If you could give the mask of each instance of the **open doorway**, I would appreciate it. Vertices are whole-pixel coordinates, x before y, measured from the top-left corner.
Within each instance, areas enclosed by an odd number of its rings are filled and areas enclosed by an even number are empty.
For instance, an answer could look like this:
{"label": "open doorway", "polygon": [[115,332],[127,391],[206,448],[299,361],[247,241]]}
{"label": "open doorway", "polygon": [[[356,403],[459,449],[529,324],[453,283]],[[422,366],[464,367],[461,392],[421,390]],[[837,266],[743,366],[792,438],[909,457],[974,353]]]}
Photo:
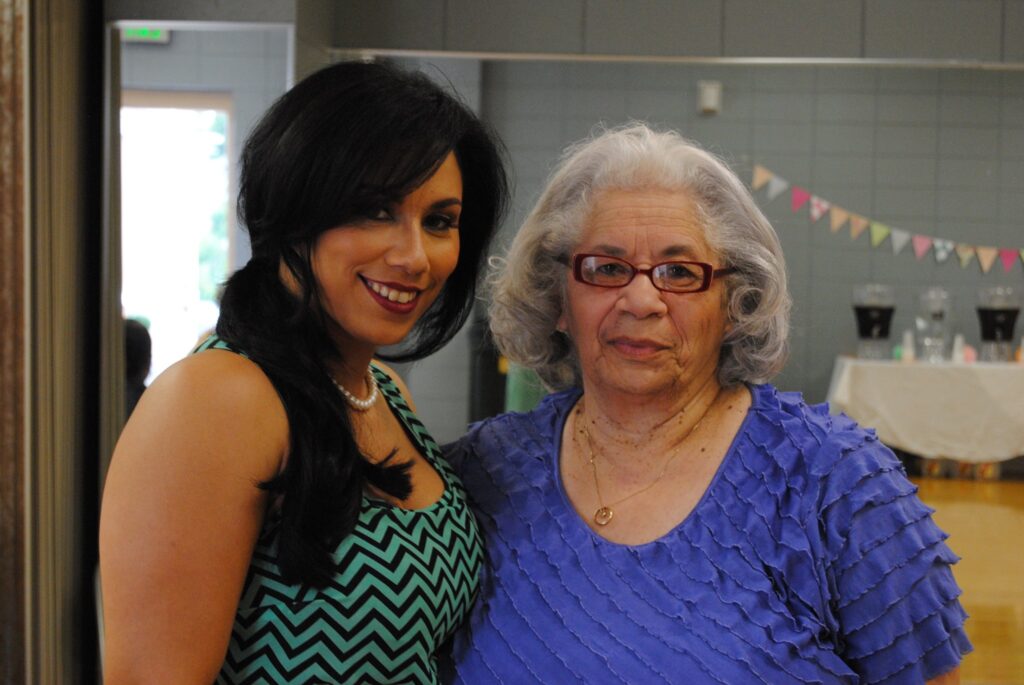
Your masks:
{"label": "open doorway", "polygon": [[218,288],[228,274],[231,227],[229,166],[233,156],[230,147],[231,103],[228,95],[205,93],[129,91],[124,94],[121,112],[122,214],[122,308],[125,317],[140,320],[149,331],[152,342],[151,379],[189,352],[203,333],[214,326],[218,312]]}
{"label": "open doorway", "polygon": [[193,28],[147,27],[120,32],[120,209],[120,310],[123,317],[140,319],[148,329],[153,343],[149,381],[191,351],[200,337],[214,326],[217,318],[219,285],[250,258],[248,237],[237,224],[234,208],[238,171],[237,156],[246,135],[262,113],[289,86],[291,70],[291,29],[280,26],[197,25]]}

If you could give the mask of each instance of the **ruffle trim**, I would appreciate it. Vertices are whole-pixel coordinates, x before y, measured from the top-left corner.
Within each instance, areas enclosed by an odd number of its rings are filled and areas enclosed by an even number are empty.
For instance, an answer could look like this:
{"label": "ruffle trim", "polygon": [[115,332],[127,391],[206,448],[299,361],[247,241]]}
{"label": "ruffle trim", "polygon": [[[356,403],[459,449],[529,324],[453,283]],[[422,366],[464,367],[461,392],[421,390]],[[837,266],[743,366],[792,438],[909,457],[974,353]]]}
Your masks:
{"label": "ruffle trim", "polygon": [[[501,641],[500,652],[526,663],[545,664],[581,680],[593,679],[588,660],[626,682],[635,681],[635,667],[671,683],[678,671],[660,668],[644,655],[649,650],[689,661],[711,682],[734,681],[738,676],[765,682],[832,682],[854,676],[837,654],[848,638],[864,659],[883,654],[946,606],[958,608],[958,589],[939,586],[910,599],[919,622],[874,632],[893,607],[875,587],[895,582],[909,593],[924,564],[955,562],[923,505],[909,506],[914,490],[889,451],[845,417],[837,417],[765,386],[755,386],[752,413],[701,502],[675,530],[655,542],[629,548],[604,541],[589,530],[553,483],[558,465],[549,457],[559,446],[564,418],[576,398],[574,391],[549,396],[532,415],[505,415],[476,426],[458,448],[468,453],[451,462],[462,474],[488,540],[494,574],[466,635],[458,638],[457,660],[479,660],[497,681],[501,663],[488,660],[487,640]],[[908,542],[922,547],[887,567],[876,560]],[[866,526],[881,508],[896,504],[890,526]],[[850,594],[842,604],[831,599],[836,582]],[[556,676],[539,667],[544,681]]]}

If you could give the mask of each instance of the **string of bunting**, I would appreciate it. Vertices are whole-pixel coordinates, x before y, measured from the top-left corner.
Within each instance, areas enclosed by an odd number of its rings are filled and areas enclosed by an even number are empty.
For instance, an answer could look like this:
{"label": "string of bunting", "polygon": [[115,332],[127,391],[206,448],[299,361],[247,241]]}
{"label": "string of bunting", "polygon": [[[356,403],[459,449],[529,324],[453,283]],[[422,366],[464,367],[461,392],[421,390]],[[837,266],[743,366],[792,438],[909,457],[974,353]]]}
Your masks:
{"label": "string of bunting", "polygon": [[989,273],[996,261],[1000,261],[1004,271],[1009,273],[1019,259],[1024,264],[1024,248],[997,247],[974,245],[911,232],[891,226],[850,211],[814,194],[807,189],[794,185],[761,165],[755,165],[753,171],[752,188],[755,192],[764,189],[768,199],[773,200],[789,190],[791,211],[796,214],[807,207],[812,222],[819,223],[827,214],[830,231],[836,233],[846,229],[854,241],[867,230],[872,248],[879,248],[888,239],[893,255],[898,254],[910,245],[917,260],[923,260],[930,252],[938,263],[945,263],[955,253],[962,268],[966,268],[976,259],[983,273]]}

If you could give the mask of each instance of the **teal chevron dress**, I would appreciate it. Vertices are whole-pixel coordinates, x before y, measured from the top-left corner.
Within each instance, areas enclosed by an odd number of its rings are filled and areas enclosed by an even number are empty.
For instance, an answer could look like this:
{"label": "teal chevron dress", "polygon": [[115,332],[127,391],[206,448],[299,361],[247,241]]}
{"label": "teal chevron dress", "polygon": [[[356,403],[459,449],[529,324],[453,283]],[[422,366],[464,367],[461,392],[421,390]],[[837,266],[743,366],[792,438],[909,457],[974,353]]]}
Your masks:
{"label": "teal chevron dress", "polygon": [[[330,585],[321,589],[285,583],[275,562],[278,524],[271,516],[264,525],[247,575],[228,650],[217,683],[273,684],[340,683],[439,683],[435,653],[468,612],[477,593],[483,550],[476,523],[466,504],[463,487],[440,454],[440,450],[387,374],[374,366],[373,372],[383,396],[407,433],[445,482],[445,491],[436,503],[424,509],[406,510],[364,494],[357,525],[334,551],[336,573]],[[202,348],[226,345],[207,342]]]}

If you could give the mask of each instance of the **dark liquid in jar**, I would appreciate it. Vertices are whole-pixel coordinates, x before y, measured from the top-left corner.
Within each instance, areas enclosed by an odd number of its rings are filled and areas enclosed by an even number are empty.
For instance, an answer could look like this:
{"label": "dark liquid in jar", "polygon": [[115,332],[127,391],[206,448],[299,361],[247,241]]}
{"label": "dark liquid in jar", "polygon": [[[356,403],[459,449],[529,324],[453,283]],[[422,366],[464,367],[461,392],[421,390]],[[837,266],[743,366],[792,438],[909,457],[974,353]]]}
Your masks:
{"label": "dark liquid in jar", "polygon": [[1015,325],[1019,312],[1019,308],[988,308],[978,307],[977,311],[981,325],[981,336],[983,341],[992,342],[1006,342],[1012,340]]}
{"label": "dark liquid in jar", "polygon": [[857,323],[859,339],[888,339],[890,332],[890,326],[895,307],[889,306],[854,306]]}

